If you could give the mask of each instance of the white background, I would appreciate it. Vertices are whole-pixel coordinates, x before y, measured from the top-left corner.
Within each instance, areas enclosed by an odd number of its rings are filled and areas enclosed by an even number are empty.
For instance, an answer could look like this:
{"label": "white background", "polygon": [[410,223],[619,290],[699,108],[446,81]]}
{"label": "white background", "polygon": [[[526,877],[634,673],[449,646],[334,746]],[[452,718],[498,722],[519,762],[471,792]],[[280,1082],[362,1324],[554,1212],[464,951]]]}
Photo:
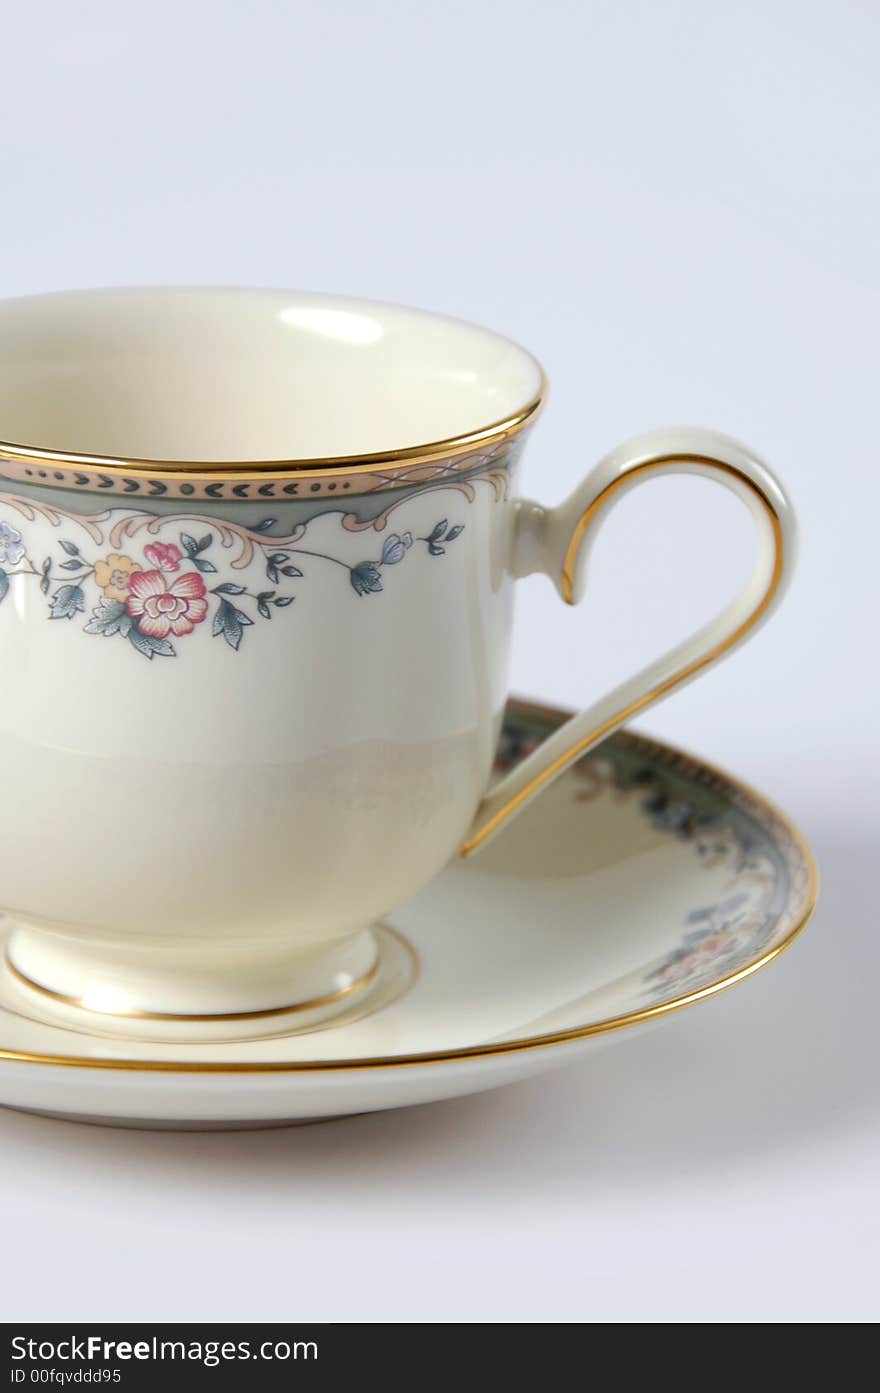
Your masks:
{"label": "white background", "polygon": [[[765,975],[645,1036],[628,1032],[595,1061],[484,1097],[307,1129],[233,1136],[120,1133],[0,1113],[4,1318],[694,1321],[845,1321],[877,1318],[878,1203],[878,836],[877,621],[880,130],[880,13],[874,3],[743,0],[738,4],[456,0],[347,3],[31,2],[6,13],[0,108],[0,295],[95,284],[209,282],[326,289],[413,303],[477,320],[521,340],[546,362],[553,393],[526,457],[527,492],[556,502],[594,459],[627,435],[664,423],[706,424],[744,437],[771,461],[791,489],[803,527],[802,563],[785,607],[744,652],[650,714],[643,726],[728,767],[781,802],[814,841],[824,878],[821,909],[800,945]],[[523,583],[513,667],[515,691],[577,705],[699,622],[725,598],[748,561],[749,523],[725,492],[685,479],[648,485],[616,512],[597,549],[591,594],[581,611],[564,611],[544,580]]]}

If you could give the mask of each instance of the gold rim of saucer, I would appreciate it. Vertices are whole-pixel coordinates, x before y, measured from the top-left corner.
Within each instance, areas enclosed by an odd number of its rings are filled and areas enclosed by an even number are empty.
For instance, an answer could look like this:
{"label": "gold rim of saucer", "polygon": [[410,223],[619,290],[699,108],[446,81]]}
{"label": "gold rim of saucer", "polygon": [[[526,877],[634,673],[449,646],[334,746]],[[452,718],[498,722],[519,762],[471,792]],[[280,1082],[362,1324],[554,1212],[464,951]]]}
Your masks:
{"label": "gold rim of saucer", "polygon": [[[819,885],[818,868],[809,844],[792,820],[773,803],[748,784],[678,747],[627,731],[627,738],[676,761],[677,765],[709,775],[719,789],[760,808],[790,842],[804,876],[803,890],[799,892],[791,926],[782,941],[744,966],[706,986],[658,1004],[565,1030],[508,1041],[404,1055],[293,1062],[272,1061],[234,1062],[167,1060],[96,1059],[86,1056],[66,1056],[0,1048],[0,1061],[100,1070],[118,1070],[153,1073],[282,1074],[380,1070],[466,1062],[574,1043],[668,1015],[728,989],[766,967],[792,945],[812,918],[816,906]],[[569,713],[560,708],[517,700],[516,707],[523,713],[563,720]]]}

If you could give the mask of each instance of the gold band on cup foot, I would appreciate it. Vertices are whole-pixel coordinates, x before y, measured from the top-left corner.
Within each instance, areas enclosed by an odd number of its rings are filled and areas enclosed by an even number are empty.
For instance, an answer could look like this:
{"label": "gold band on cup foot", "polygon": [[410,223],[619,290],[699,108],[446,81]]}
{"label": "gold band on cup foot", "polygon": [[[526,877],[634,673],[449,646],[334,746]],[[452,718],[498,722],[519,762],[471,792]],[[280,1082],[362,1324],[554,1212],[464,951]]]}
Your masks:
{"label": "gold band on cup foot", "polygon": [[206,1014],[158,1013],[132,1009],[112,1015],[72,994],[48,988],[15,963],[3,930],[3,918],[0,914],[0,1012],[40,1025],[114,1041],[150,1044],[234,1044],[262,1040],[274,1040],[343,1028],[381,1012],[407,995],[418,978],[420,969],[418,954],[409,939],[385,922],[374,923],[369,930],[376,954],[366,971],[334,992],[290,1005],[243,1012]]}
{"label": "gold band on cup foot", "polygon": [[266,1019],[321,1008],[335,1003],[366,987],[376,978],[379,965],[377,960],[370,969],[359,978],[334,992],[308,1000],[265,1009],[240,1012],[194,1014],[170,1012],[154,1012],[135,1009],[116,1010],[108,1009],[99,1010],[88,1004],[85,998],[67,995],[49,988],[31,978],[17,967],[7,953],[5,957],[5,964],[11,975],[25,987],[61,1004],[96,1015],[116,1018],[188,1023],[218,1023]]}
{"label": "gold band on cup foot", "polygon": [[341,972],[336,978],[344,983],[333,990],[286,1004],[228,1012],[192,1013],[151,1010],[119,1002],[118,1007],[108,994],[107,1005],[95,995],[67,993],[46,985],[17,964],[8,948],[0,960],[0,968],[18,1001],[18,1009],[32,1019],[89,1035],[164,1043],[202,1044],[245,1041],[322,1029],[336,1024],[340,1017],[347,1018],[372,1000],[378,991],[382,957],[377,945],[376,954],[366,971],[354,978]]}

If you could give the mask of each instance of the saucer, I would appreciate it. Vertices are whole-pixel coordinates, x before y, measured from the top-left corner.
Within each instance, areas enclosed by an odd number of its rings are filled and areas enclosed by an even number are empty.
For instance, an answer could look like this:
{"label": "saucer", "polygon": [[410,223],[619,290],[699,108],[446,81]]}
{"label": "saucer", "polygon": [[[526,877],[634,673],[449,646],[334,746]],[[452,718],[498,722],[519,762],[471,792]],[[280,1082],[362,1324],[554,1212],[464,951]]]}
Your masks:
{"label": "saucer", "polygon": [[[817,884],[812,851],[787,818],[752,790],[693,756],[624,729],[568,770],[476,858],[455,862],[380,928],[384,965],[379,995],[325,1029],[242,1042],[182,1046],[82,1033],[31,1016],[8,978],[0,980],[0,1105],[75,1120],[127,1126],[206,1129],[276,1126],[423,1103],[489,1089],[562,1065],[588,1052],[600,1037],[665,1016],[747,978],[780,954],[805,926],[815,904]],[[512,700],[506,715],[497,765],[504,771],[533,748],[569,713]]]}

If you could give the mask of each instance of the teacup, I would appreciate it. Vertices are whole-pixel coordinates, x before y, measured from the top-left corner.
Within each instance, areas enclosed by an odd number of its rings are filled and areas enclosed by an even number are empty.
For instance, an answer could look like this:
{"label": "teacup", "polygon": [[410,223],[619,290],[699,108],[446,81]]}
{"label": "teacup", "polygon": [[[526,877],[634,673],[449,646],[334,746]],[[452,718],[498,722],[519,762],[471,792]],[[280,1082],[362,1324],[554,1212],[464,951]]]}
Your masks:
{"label": "teacup", "polygon": [[[34,296],[0,304],[0,753],[0,903],[11,921],[4,969],[33,1011],[90,1030],[173,1040],[234,1039],[325,1025],[371,988],[378,952],[370,926],[420,889],[455,854],[472,855],[560,771],[614,728],[715,662],[764,621],[781,596],[794,554],[794,518],[779,483],[744,445],[702,430],[664,430],[628,443],[604,459],[560,508],[546,508],[518,497],[518,457],[545,398],[544,373],[530,353],[486,329],[414,309],[321,295],[224,289],[132,289]],[[746,590],[711,625],[562,728],[494,784],[493,760],[506,694],[514,580],[541,570],[570,604],[582,594],[589,547],[612,504],[643,479],[686,471],[725,483],[753,510],[760,547]]]}

